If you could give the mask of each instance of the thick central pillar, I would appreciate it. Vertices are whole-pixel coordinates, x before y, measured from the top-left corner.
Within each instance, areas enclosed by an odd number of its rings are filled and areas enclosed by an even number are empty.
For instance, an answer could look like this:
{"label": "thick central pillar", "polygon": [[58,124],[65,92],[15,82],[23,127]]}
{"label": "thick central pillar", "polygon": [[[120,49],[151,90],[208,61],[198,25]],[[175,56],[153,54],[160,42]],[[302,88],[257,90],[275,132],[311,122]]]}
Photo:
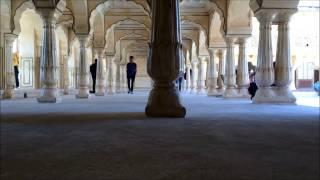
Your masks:
{"label": "thick central pillar", "polygon": [[200,57],[199,58],[200,62],[198,66],[199,66],[198,77],[198,89],[197,93],[198,95],[202,95],[206,94],[206,86],[205,82],[206,78],[206,56],[202,56]]}
{"label": "thick central pillar", "polygon": [[273,91],[271,88],[272,83],[274,83],[274,71],[272,59],[273,54],[272,53],[272,38],[271,34],[272,26],[272,21],[273,13],[270,13],[266,14],[260,14],[256,15],[260,23],[259,42],[258,51],[257,64],[257,68],[255,78],[259,89],[257,91],[253,100],[254,103],[267,103],[272,102],[272,100],[275,96]]}
{"label": "thick central pillar", "polygon": [[153,88],[150,93],[147,105],[145,111],[147,116],[154,117],[184,117],[186,113],[186,109],[181,105],[179,95],[174,85],[174,82],[177,78],[179,73],[180,65],[179,63],[182,49],[180,31],[180,27],[179,0],[152,0],[152,33],[150,47],[149,57],[147,66],[148,72],[154,82]]}
{"label": "thick central pillar", "polygon": [[277,102],[284,103],[293,103],[297,102],[295,97],[292,93],[290,89],[290,84],[293,78],[292,73],[291,57],[290,46],[289,22],[291,15],[296,12],[295,11],[291,12],[292,11],[289,11],[280,17],[284,18],[278,24],[278,32],[277,53],[276,57],[275,74],[275,83],[277,87],[276,86],[275,91],[277,98]]}
{"label": "thick central pillar", "polygon": [[112,55],[108,54],[107,57],[107,94],[109,95],[113,95],[115,93],[114,88],[114,76],[113,69],[114,71],[113,65],[114,55]]}
{"label": "thick central pillar", "polygon": [[41,53],[41,81],[44,87],[42,93],[41,97],[37,98],[38,103],[56,103],[58,100],[58,92],[57,85],[58,81],[57,76],[58,65],[55,52],[56,48],[55,47],[56,43],[55,42],[55,23],[54,10],[42,9],[37,11],[40,13],[44,23],[44,27]]}

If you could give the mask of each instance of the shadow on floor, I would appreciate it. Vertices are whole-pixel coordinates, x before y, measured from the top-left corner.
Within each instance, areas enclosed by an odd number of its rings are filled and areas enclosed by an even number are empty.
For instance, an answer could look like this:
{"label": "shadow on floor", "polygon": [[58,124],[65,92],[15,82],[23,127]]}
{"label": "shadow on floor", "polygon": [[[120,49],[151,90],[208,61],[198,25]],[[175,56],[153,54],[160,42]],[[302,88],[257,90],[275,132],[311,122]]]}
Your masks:
{"label": "shadow on floor", "polygon": [[11,114],[1,115],[1,123],[52,123],[65,124],[72,123],[100,121],[117,120],[147,120],[147,117],[144,112],[117,112],[95,113],[76,113],[78,114],[70,113],[63,113],[53,112],[55,113],[37,114],[23,113],[15,114]]}

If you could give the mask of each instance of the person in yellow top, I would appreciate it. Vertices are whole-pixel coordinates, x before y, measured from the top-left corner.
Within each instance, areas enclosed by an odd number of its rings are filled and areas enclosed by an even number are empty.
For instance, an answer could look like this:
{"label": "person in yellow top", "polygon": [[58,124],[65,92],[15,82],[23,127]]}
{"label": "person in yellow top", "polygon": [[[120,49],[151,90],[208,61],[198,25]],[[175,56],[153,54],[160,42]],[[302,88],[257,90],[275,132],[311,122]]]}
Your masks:
{"label": "person in yellow top", "polygon": [[18,52],[17,52],[13,54],[13,61],[14,71],[16,84],[16,88],[19,88],[19,76],[18,78],[19,72],[19,67],[18,69],[19,65],[19,57]]}

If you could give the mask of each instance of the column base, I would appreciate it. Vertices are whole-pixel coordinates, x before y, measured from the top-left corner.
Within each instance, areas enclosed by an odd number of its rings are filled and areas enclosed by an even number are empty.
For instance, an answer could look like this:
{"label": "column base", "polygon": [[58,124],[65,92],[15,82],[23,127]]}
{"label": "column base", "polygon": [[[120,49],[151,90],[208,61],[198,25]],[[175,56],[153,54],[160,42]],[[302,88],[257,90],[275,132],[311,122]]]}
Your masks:
{"label": "column base", "polygon": [[76,98],[79,99],[84,99],[89,98],[88,88],[82,88],[81,90],[80,88],[78,94],[76,94]]}
{"label": "column base", "polygon": [[253,99],[252,100],[253,103],[275,103],[275,101],[276,101],[278,97],[275,94],[273,90],[273,88],[269,87],[259,87],[259,88],[256,93]]}
{"label": "column base", "polygon": [[226,88],[223,95],[224,98],[239,98],[240,97],[238,92],[236,88],[230,87],[232,88]]}
{"label": "column base", "polygon": [[243,98],[250,98],[251,97],[249,93],[247,88],[240,88],[239,91],[239,95]]}
{"label": "column base", "polygon": [[296,98],[291,91],[289,87],[276,87],[273,89],[276,96],[276,100],[275,103],[294,104],[296,103]]}
{"label": "column base", "polygon": [[43,95],[41,97],[37,98],[37,102],[40,103],[57,103],[61,102],[61,98],[57,96],[57,89],[44,89],[43,91]]}
{"label": "column base", "polygon": [[222,94],[217,90],[219,89],[213,88],[209,88],[207,91],[207,96],[218,96]]}
{"label": "column base", "polygon": [[11,99],[13,97],[13,93],[11,92],[14,90],[9,89],[5,89],[3,93],[3,99]]}
{"label": "column base", "polygon": [[97,90],[95,94],[97,96],[105,96],[105,90],[103,89],[99,89],[101,90]]}
{"label": "column base", "polygon": [[199,88],[197,91],[197,95],[206,95],[207,93],[205,89],[203,88]]}
{"label": "column base", "polygon": [[156,87],[152,90],[151,91],[149,95],[148,103],[145,109],[145,112],[148,117],[166,117],[181,118],[185,117],[186,113],[186,109],[181,105],[179,95],[175,88],[173,86],[171,87],[160,87],[156,88]]}

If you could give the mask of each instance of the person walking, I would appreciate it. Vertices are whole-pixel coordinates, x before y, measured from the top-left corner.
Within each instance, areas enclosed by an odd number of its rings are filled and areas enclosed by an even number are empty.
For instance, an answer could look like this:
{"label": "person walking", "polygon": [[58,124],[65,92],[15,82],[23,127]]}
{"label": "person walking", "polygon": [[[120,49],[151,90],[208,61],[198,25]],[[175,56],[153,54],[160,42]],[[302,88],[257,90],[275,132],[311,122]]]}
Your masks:
{"label": "person walking", "polygon": [[13,58],[14,74],[15,78],[16,88],[19,88],[19,56],[17,52],[13,54]]}
{"label": "person walking", "polygon": [[91,65],[90,66],[90,72],[92,77],[93,83],[93,87],[92,88],[93,90],[89,92],[91,93],[95,93],[96,79],[97,64],[97,59],[95,59],[95,62]]}
{"label": "person walking", "polygon": [[135,62],[134,64],[134,58],[135,57],[131,56],[129,58],[129,63],[127,63],[127,75],[128,91],[128,95],[129,93],[133,94],[134,83],[137,70],[137,66]]}

